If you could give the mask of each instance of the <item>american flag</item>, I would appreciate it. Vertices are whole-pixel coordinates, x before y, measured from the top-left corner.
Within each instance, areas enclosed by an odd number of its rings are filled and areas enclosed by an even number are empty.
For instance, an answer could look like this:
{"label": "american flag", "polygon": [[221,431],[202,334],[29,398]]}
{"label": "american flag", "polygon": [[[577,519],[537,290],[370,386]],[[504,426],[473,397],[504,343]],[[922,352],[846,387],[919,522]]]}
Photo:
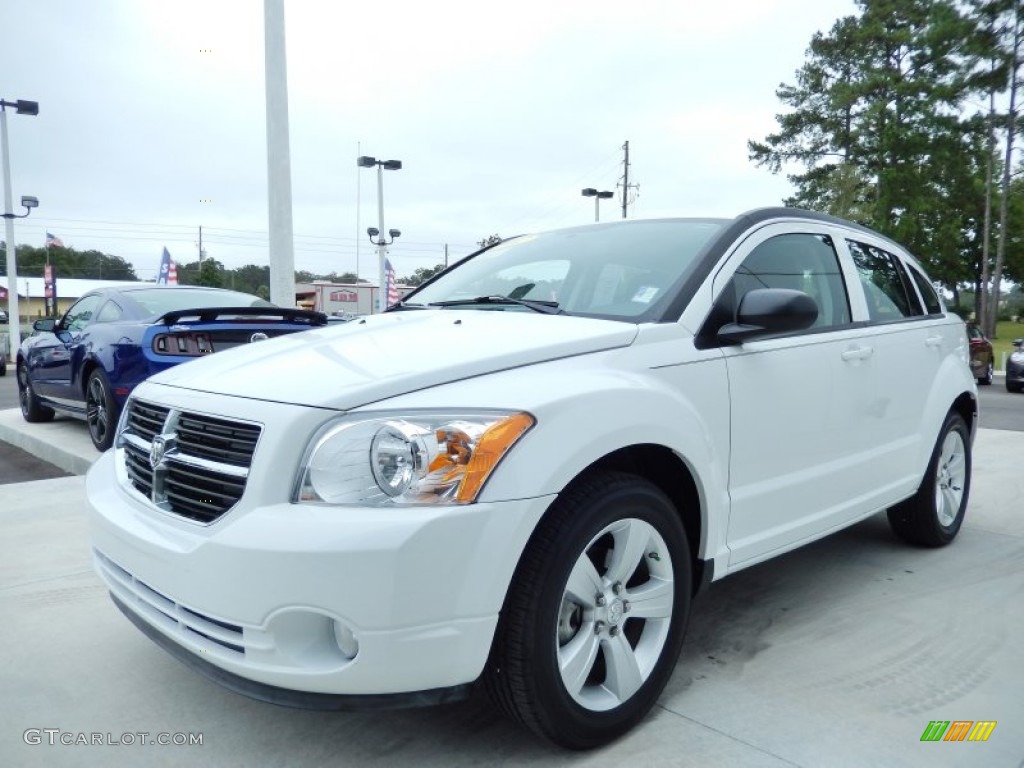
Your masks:
{"label": "american flag", "polygon": [[395,278],[395,273],[393,267],[388,259],[385,259],[386,293],[386,306],[389,307],[398,303],[401,297],[396,285]]}
{"label": "american flag", "polygon": [[55,236],[51,232],[46,232],[45,247],[64,247],[64,244],[61,239]]}
{"label": "american flag", "polygon": [[176,264],[165,246],[163,250],[158,275],[156,281],[157,284],[162,284],[176,285],[177,281]]}

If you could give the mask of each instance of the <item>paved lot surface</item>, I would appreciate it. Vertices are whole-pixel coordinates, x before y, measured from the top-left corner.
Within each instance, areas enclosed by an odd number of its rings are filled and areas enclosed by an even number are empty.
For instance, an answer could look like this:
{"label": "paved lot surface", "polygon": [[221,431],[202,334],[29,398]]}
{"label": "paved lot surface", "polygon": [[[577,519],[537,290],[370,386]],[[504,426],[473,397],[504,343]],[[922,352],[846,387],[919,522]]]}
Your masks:
{"label": "paved lot surface", "polygon": [[[967,521],[955,545],[939,551],[908,548],[894,540],[882,515],[815,544],[717,583],[696,603],[684,651],[675,674],[653,715],[626,738],[600,751],[578,755],[554,750],[502,719],[480,700],[434,709],[377,713],[322,713],[282,709],[235,695],[191,673],[141,635],[113,606],[91,568],[83,512],[83,477],[73,477],[5,486],[0,507],[0,625],[0,766],[175,765],[190,762],[237,766],[405,765],[448,766],[504,765],[795,766],[965,766],[1024,767],[1024,519],[1023,433],[982,429],[976,444],[974,484]],[[987,743],[923,743],[919,740],[930,720],[995,720],[998,724]],[[59,740],[151,741],[161,733],[202,734],[202,747],[151,744],[61,745]],[[40,731],[41,744],[25,744],[25,729],[58,729],[53,746]]]}
{"label": "paved lot surface", "polygon": [[29,453],[6,442],[0,441],[0,485],[11,483],[23,482],[27,479],[47,479],[65,476],[69,473]]}

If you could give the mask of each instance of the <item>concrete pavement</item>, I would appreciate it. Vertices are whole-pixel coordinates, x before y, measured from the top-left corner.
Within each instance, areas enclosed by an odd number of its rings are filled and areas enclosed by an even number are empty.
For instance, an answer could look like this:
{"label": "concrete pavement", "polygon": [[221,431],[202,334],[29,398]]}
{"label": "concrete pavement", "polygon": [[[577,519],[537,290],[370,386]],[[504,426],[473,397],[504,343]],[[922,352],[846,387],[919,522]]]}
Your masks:
{"label": "concrete pavement", "polygon": [[[967,766],[1024,767],[1024,667],[1020,650],[1024,628],[1024,474],[1020,470],[1024,433],[980,429],[976,443],[974,480],[967,520],[955,545],[939,551],[905,547],[892,536],[880,515],[839,534],[716,583],[695,605],[683,655],[658,707],[639,728],[606,749],[577,755],[555,750],[504,720],[479,700],[433,709],[367,713],[323,713],[284,709],[246,699],[198,677],[160,650],[119,615],[91,568],[84,516],[84,479],[75,477],[7,485],[0,499],[0,620],[0,766],[169,765],[200,761],[215,765],[318,766],[325,764],[447,766],[503,765],[798,766]],[[32,432],[65,467],[96,457],[80,422],[27,425],[0,412],[0,439],[9,440],[11,431]],[[992,720],[998,723],[986,743],[919,741],[932,720]],[[202,734],[202,746],[147,744],[161,733]],[[64,740],[119,741],[123,744],[61,745]]]}

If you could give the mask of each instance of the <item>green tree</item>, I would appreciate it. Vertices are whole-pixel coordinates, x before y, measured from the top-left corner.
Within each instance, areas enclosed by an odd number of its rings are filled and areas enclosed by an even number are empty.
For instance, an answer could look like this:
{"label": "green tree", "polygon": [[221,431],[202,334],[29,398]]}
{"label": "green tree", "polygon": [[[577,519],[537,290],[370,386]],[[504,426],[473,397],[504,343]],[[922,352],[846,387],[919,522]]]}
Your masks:
{"label": "green tree", "polygon": [[795,85],[781,85],[776,93],[789,111],[777,117],[779,130],[760,141],[749,141],[750,158],[775,173],[794,162],[804,169],[789,176],[797,191],[785,203],[849,215],[904,243],[928,265],[933,275],[951,288],[971,276],[967,251],[975,246],[976,204],[964,205],[975,199],[984,165],[983,123],[963,117],[962,103],[973,91],[967,43],[976,37],[973,25],[950,0],[857,0],[859,14],[838,20],[827,35],[819,33],[812,38],[806,63],[797,71]]}
{"label": "green tree", "polygon": [[207,258],[201,262],[197,261],[177,265],[177,272],[179,284],[184,285],[198,285],[212,287],[222,287],[225,283],[225,268],[217,259]]}
{"label": "green tree", "polygon": [[446,268],[444,264],[438,264],[430,268],[417,268],[411,276],[398,279],[397,283],[410,286],[418,286]]}
{"label": "green tree", "polygon": [[[73,248],[57,247],[48,248],[31,246],[22,244],[16,247],[17,271],[20,276],[29,277],[42,277],[47,260],[55,268],[58,279],[63,278],[100,279],[133,281],[138,279],[131,264],[120,257],[95,250],[79,251]],[[6,246],[1,246],[0,251],[0,275],[6,275]]]}

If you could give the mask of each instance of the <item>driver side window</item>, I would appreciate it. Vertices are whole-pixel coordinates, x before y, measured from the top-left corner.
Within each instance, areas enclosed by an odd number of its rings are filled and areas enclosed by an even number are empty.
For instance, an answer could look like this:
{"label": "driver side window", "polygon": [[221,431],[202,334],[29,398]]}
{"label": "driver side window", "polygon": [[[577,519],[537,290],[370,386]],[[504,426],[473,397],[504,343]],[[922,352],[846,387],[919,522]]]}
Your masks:
{"label": "driver side window", "polygon": [[846,325],[852,322],[847,294],[832,239],[826,235],[806,233],[794,233],[772,237],[754,248],[737,270],[732,280],[736,306],[748,291],[760,288],[782,288],[798,290],[808,294],[818,305],[818,316],[811,329]]}
{"label": "driver side window", "polygon": [[95,313],[102,301],[103,297],[99,295],[91,295],[83,298],[72,306],[66,313],[61,322],[61,329],[68,331],[80,331],[90,324]]}

